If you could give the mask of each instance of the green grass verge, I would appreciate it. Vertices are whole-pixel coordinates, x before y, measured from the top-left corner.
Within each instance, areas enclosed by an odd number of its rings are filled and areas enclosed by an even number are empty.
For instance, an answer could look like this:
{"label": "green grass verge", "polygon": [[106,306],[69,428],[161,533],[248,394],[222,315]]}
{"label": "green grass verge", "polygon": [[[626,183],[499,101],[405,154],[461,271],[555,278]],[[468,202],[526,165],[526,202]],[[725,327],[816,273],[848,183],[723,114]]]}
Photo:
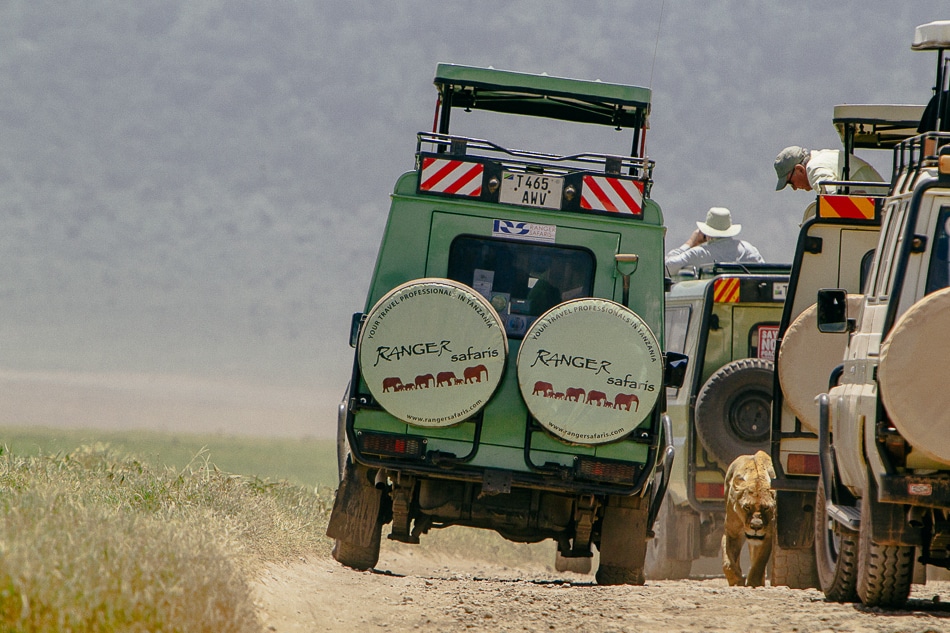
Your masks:
{"label": "green grass verge", "polygon": [[[248,588],[263,562],[281,562],[309,555],[328,557],[332,542],[324,536],[337,480],[334,441],[167,435],[161,433],[78,431],[0,428],[0,631],[261,631]],[[419,550],[517,567],[553,564],[554,543],[527,545],[508,542],[490,531],[454,527],[425,534]]]}
{"label": "green grass verge", "polygon": [[0,455],[0,631],[232,631],[241,633],[262,630],[251,596],[249,580],[263,561],[284,561],[308,552],[327,552],[330,544],[324,533],[332,497],[331,489],[317,490],[230,474],[204,462],[181,469],[152,467],[133,457],[120,457],[100,444],[53,455],[16,455],[4,449]]}

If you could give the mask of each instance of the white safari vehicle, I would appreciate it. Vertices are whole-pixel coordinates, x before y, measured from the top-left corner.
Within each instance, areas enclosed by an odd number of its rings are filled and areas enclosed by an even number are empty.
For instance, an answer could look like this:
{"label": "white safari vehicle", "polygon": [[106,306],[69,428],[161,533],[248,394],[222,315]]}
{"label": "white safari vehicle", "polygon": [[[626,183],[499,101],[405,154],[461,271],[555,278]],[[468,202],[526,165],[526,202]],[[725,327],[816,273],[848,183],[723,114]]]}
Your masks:
{"label": "white safari vehicle", "polygon": [[[772,584],[801,588],[817,587],[819,582],[815,564],[813,511],[817,478],[819,474],[817,396],[828,390],[829,376],[841,362],[848,335],[841,333],[820,333],[816,327],[816,293],[820,288],[842,288],[857,302],[866,279],[880,231],[882,202],[886,191],[870,182],[840,181],[836,192],[819,194],[808,210],[799,234],[778,335],[771,435],[772,458],[777,476],[772,483],[777,492],[776,542],[773,547]],[[915,135],[925,106],[913,105],[848,104],[835,106],[833,122],[840,136],[847,158],[856,150],[890,150],[898,143]],[[846,161],[843,177],[848,178],[850,168]]]}
{"label": "white safari vehicle", "polygon": [[[843,357],[843,369],[828,392],[818,398],[821,473],[815,511],[816,554],[824,593],[830,600],[847,601],[859,600],[869,606],[897,606],[907,601],[916,563],[950,568],[950,390],[945,385],[950,348],[950,133],[929,130],[899,144],[895,150],[895,176],[891,193],[884,201],[881,232],[861,300],[849,303],[845,288],[819,291],[816,320],[821,331],[847,333],[848,341]],[[938,51],[934,130],[947,129],[945,51],[950,48],[950,20],[917,27],[913,49]]]}

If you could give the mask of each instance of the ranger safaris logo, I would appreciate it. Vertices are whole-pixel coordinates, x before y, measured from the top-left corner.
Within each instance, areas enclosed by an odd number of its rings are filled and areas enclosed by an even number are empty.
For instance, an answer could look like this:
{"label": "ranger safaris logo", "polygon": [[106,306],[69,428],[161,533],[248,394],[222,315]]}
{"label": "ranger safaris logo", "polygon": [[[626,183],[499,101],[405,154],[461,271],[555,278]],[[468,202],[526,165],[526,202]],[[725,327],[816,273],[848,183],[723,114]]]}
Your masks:
{"label": "ranger safaris logo", "polygon": [[378,301],[368,314],[360,336],[358,355],[361,372],[373,396],[386,411],[409,424],[425,427],[449,426],[463,421],[478,411],[488,401],[500,382],[507,357],[507,338],[497,313],[484,298],[467,285],[445,279],[420,279],[397,287]]}
{"label": "ranger safaris logo", "polygon": [[530,411],[545,428],[562,439],[579,444],[599,444],[623,438],[651,414],[658,397],[662,379],[662,363],[658,342],[647,324],[632,310],[614,302],[601,299],[578,299],[557,306],[535,322],[523,340],[517,360],[519,386]]}

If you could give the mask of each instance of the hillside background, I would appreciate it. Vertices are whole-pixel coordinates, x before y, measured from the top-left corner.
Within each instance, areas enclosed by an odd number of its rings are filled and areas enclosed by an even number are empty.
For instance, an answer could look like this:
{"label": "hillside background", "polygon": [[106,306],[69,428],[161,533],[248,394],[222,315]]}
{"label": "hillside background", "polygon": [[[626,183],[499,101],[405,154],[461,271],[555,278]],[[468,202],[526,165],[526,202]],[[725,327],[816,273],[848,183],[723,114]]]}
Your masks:
{"label": "hillside background", "polygon": [[[352,362],[347,340],[350,314],[361,309],[397,175],[413,167],[414,133],[430,128],[436,93],[430,80],[441,61],[648,86],[655,94],[646,150],[657,163],[653,196],[665,211],[669,248],[682,242],[709,206],[729,206],[747,238],[771,261],[791,261],[800,215],[811,194],[774,191],[773,157],[783,146],[838,147],[830,116],[835,103],[925,103],[932,87],[935,55],[909,50],[915,25],[948,17],[944,0],[766,3],[747,1],[566,1],[394,2],[146,0],[5,0],[0,9],[0,424],[93,423],[97,397],[126,388],[126,403],[117,423],[161,426],[174,417],[186,426],[225,399],[238,415],[224,415],[216,430],[279,433],[284,407],[293,407],[294,433],[328,433]],[[489,127],[473,118],[472,132],[512,146],[554,151],[586,149],[627,152],[630,135],[584,127],[532,136],[540,127],[512,128],[517,119],[496,116]],[[887,176],[890,157],[866,155]],[[241,400],[263,393],[265,405]]]}

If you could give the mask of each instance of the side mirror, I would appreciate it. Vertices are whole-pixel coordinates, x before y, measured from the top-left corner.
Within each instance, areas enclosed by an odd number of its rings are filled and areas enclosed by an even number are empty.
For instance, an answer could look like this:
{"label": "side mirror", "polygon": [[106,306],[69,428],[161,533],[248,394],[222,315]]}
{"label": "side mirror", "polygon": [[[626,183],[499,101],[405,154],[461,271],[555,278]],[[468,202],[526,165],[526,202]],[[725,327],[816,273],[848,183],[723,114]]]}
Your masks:
{"label": "side mirror", "polygon": [[848,319],[847,308],[847,292],[843,289],[823,289],[818,291],[817,306],[817,321],[819,331],[823,333],[841,333],[854,331],[854,321]]}
{"label": "side mirror", "polygon": [[349,339],[349,346],[355,349],[358,345],[361,327],[367,316],[363,313],[354,313],[351,319],[351,323]]}
{"label": "side mirror", "polygon": [[664,387],[681,388],[683,385],[688,365],[688,356],[677,352],[666,352],[665,357],[664,380]]}

